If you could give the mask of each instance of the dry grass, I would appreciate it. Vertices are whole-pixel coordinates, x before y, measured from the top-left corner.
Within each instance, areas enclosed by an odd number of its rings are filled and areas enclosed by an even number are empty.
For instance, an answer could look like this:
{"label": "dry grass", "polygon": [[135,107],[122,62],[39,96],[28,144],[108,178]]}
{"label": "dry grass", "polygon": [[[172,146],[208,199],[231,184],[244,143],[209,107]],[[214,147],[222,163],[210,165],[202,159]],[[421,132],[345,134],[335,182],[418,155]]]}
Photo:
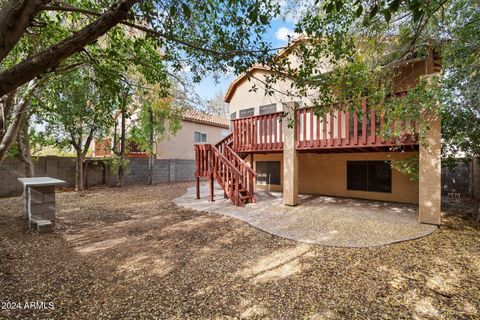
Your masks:
{"label": "dry grass", "polygon": [[[334,248],[302,244],[267,234],[233,218],[181,209],[174,206],[170,200],[186,191],[188,184],[152,186],[121,189],[101,189],[80,193],[66,192],[58,194],[57,202],[59,213],[56,233],[40,235],[28,231],[20,217],[22,208],[21,198],[0,199],[0,302],[46,301],[55,303],[55,310],[0,310],[0,318],[116,319],[151,318],[168,319],[174,318],[215,319],[233,318],[310,319],[463,319],[480,318],[480,227],[466,218],[447,216],[442,227],[430,236],[418,240],[380,247],[357,249]],[[448,212],[469,210],[470,206],[449,204]]]}

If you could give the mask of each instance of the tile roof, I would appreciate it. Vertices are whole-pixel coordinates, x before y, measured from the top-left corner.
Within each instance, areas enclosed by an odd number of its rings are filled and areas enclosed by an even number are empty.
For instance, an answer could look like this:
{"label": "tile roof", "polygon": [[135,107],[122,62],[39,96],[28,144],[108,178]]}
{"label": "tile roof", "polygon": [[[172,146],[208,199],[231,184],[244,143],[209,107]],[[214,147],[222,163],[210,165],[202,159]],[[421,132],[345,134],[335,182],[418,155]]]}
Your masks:
{"label": "tile roof", "polygon": [[208,124],[221,127],[228,128],[230,124],[230,120],[226,118],[220,116],[214,115],[200,111],[191,109],[189,109],[183,112],[183,114],[182,119],[186,121],[197,122]]}

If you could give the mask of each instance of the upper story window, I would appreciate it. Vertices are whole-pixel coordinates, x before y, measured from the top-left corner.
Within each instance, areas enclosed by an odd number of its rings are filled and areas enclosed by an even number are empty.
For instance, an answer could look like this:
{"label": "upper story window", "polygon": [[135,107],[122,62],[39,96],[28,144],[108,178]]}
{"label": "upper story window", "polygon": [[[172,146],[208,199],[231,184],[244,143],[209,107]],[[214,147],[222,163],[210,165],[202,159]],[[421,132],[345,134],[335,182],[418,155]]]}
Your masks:
{"label": "upper story window", "polygon": [[277,108],[276,104],[270,104],[268,105],[260,106],[259,110],[259,114],[262,115],[266,114],[275,113],[277,109]]}
{"label": "upper story window", "polygon": [[232,112],[230,116],[231,120],[235,120],[236,118],[236,112],[233,112],[233,114]]}
{"label": "upper story window", "polygon": [[243,109],[239,111],[239,118],[243,118],[247,117],[254,116],[254,108],[250,108],[246,109]]}
{"label": "upper story window", "polygon": [[194,143],[200,144],[202,143],[206,143],[207,141],[207,133],[198,132],[194,132]]}

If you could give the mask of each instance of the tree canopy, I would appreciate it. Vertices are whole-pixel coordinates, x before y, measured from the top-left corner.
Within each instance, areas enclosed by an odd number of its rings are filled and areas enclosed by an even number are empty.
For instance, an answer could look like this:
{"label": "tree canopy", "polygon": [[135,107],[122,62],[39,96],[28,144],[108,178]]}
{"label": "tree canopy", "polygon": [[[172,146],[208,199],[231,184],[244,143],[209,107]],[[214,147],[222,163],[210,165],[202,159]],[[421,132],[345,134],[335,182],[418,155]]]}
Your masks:
{"label": "tree canopy", "polygon": [[[287,59],[276,59],[272,65],[275,71],[265,83],[267,90],[272,90],[273,83],[286,76],[293,80],[291,95],[307,96],[312,92],[316,92],[310,103],[320,112],[328,112],[333,103],[346,102],[349,108],[360,111],[359,99],[368,95],[372,106],[381,102],[387,119],[418,120],[423,109],[435,110],[442,118],[443,156],[450,157],[461,151],[467,156],[480,156],[480,86],[480,11],[477,0],[441,0],[437,1],[409,0],[379,1],[345,0],[325,0],[307,4],[293,1],[292,10],[303,7],[303,15],[296,24],[295,32],[307,39],[292,50],[301,62],[292,66]],[[407,60],[428,57],[436,54],[442,63],[442,73],[437,75],[438,81],[420,82],[417,87],[410,91],[405,99],[396,99],[392,92],[392,81],[396,71],[394,66]],[[327,65],[334,70],[322,73],[318,70]]]}

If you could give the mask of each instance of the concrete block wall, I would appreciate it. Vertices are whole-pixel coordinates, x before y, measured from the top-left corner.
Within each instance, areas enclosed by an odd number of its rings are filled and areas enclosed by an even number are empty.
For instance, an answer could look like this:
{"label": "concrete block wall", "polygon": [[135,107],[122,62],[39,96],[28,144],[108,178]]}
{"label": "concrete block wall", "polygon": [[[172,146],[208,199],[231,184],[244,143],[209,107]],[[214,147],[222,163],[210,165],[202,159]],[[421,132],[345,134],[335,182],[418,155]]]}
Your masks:
{"label": "concrete block wall", "polygon": [[441,185],[442,183],[442,196],[451,196],[472,197],[471,173],[471,162],[469,161],[458,160],[456,166],[452,169],[445,167],[442,168]]}
{"label": "concrete block wall", "polygon": [[475,199],[480,201],[480,158],[475,158],[477,159],[473,159],[471,169],[472,167],[472,197]]}
{"label": "concrete block wall", "polygon": [[[173,182],[194,181],[195,160],[174,159],[168,160],[155,160],[153,171],[153,184],[169,182]],[[48,176],[66,181],[66,187],[75,187],[75,158],[63,157],[40,157],[34,162],[36,176]],[[0,166],[0,197],[21,195],[23,191],[22,185],[18,182],[17,178],[24,177],[24,166],[18,159],[5,159]],[[124,181],[124,185],[148,184],[148,159],[140,158],[130,158]],[[105,180],[108,185],[116,185],[117,181],[117,174],[110,169],[106,174],[106,180],[104,177],[104,167],[101,161],[89,162],[87,169],[87,176],[86,181],[88,186],[99,185],[103,184]]]}

